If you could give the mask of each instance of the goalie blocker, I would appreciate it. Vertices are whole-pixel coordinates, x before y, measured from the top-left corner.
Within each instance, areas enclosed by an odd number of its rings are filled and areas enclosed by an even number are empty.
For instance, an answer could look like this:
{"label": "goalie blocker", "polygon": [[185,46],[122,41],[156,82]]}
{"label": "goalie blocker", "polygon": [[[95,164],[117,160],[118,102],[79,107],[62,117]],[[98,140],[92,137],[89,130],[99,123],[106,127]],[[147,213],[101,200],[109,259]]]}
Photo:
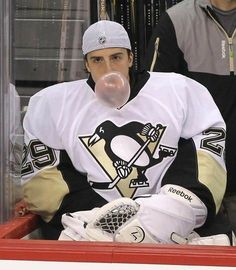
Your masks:
{"label": "goalie blocker", "polygon": [[120,198],[108,203],[102,207],[87,211],[82,211],[63,215],[62,222],[64,228],[58,240],[102,241],[110,241],[136,243],[171,243],[186,244],[231,245],[227,235],[218,235],[210,237],[200,237],[193,231],[204,224],[207,216],[207,211],[206,207],[200,199],[194,194],[186,189],[176,185],[166,185],[161,188],[160,194],[142,196],[134,200],[127,198]]}

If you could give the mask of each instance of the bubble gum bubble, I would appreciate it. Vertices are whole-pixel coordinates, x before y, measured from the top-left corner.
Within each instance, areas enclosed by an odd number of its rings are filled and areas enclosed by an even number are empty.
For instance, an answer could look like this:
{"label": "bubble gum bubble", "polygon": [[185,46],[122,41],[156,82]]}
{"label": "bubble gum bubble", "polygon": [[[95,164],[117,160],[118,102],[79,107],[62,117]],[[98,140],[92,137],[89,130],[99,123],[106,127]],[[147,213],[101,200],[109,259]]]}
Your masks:
{"label": "bubble gum bubble", "polygon": [[118,72],[111,72],[104,75],[96,82],[95,89],[95,93],[97,98],[105,105],[112,108],[119,108],[123,106],[128,101],[130,94],[130,86],[128,81],[125,77],[125,76]]}

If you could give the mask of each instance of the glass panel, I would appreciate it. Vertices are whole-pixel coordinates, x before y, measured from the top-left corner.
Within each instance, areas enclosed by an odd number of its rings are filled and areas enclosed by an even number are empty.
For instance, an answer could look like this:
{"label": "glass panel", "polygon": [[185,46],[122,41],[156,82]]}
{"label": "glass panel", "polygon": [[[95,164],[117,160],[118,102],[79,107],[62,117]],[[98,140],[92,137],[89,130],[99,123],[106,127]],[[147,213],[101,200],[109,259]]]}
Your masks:
{"label": "glass panel", "polygon": [[20,165],[21,161],[23,140],[22,121],[27,108],[29,98],[38,91],[47,86],[63,81],[67,81],[85,78],[87,77],[84,67],[83,57],[81,47],[83,33],[90,23],[90,1],[70,0],[0,0],[0,23],[1,27],[0,32],[0,224],[13,216],[13,208],[16,202],[21,198],[20,177]]}
{"label": "glass panel", "polygon": [[85,78],[87,75],[84,70],[84,65],[81,47],[83,33],[90,23],[89,17],[90,13],[90,1],[66,0],[60,1],[54,0],[16,0],[15,23],[15,75],[17,88],[23,100],[22,106],[26,108],[29,97],[44,87],[63,81],[67,81]]}
{"label": "glass panel", "polygon": [[11,40],[12,34],[11,21],[12,17],[11,6],[11,1],[3,0],[5,1],[0,1],[0,23],[1,27],[0,32],[0,223],[1,223],[9,219],[13,214],[12,209],[18,195],[20,198],[20,190],[19,186],[20,176],[20,168],[22,144],[22,132],[20,114],[20,99],[14,85],[11,71],[12,67],[12,44]]}

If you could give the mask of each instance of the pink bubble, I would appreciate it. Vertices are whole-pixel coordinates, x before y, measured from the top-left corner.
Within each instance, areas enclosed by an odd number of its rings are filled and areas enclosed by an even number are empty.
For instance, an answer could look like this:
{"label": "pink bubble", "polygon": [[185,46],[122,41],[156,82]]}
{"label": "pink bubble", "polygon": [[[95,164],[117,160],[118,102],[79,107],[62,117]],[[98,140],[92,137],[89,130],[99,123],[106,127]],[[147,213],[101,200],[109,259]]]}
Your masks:
{"label": "pink bubble", "polygon": [[104,75],[96,82],[95,89],[95,93],[97,98],[105,105],[112,108],[119,108],[123,106],[128,101],[130,94],[130,86],[128,81],[125,77],[124,75],[119,72],[111,72]]}

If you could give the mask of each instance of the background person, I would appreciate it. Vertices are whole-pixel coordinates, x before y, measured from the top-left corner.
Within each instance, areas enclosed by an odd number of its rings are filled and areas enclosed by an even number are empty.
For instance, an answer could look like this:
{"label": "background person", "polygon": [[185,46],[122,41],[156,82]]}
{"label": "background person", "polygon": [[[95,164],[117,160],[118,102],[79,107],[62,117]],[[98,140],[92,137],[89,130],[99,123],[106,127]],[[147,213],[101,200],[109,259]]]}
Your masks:
{"label": "background person", "polygon": [[207,87],[220,110],[227,126],[226,153],[227,181],[227,186],[224,204],[235,231],[236,231],[236,168],[235,164],[236,158],[235,122],[236,116],[236,33],[236,0],[185,0],[166,11],[161,18],[153,33],[149,43],[146,55],[147,70],[165,72],[173,72],[180,73],[194,79]]}

